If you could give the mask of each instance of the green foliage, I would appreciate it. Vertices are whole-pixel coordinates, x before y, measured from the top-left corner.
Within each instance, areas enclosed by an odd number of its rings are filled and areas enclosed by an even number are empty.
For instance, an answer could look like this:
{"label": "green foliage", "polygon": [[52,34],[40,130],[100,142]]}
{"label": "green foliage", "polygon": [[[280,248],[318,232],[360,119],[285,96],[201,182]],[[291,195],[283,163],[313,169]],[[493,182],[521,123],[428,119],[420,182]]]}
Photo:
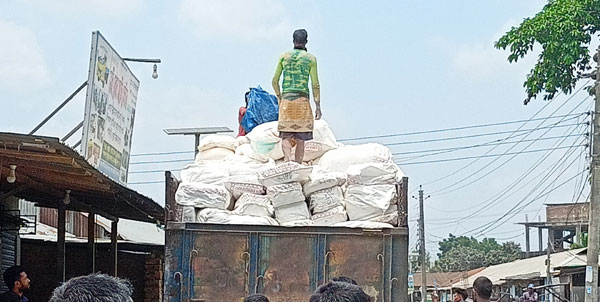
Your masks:
{"label": "green foliage", "polygon": [[494,238],[484,238],[481,242],[472,237],[460,236],[459,238],[449,233],[449,238],[445,239],[439,243],[439,248],[438,259],[432,269],[434,271],[448,272],[455,271],[464,271],[487,266],[514,261],[520,258],[521,253],[521,249],[519,244],[512,242],[506,242],[500,245]]}
{"label": "green foliage", "polygon": [[[409,259],[410,271],[413,272],[421,271],[421,258],[420,254],[419,247],[417,246],[414,251],[409,254]],[[429,252],[426,252],[426,262],[427,266],[426,268],[426,272],[431,271],[431,256]]]}
{"label": "green foliage", "polygon": [[559,90],[565,93],[570,93],[575,86],[579,76],[587,70],[591,69],[589,47],[592,35],[600,30],[600,0],[549,0],[540,13],[531,18],[526,18],[518,27],[514,27],[498,40],[495,44],[496,48],[510,51],[508,62],[515,62],[533,50],[536,42],[541,45],[542,50],[535,65],[527,76],[524,86],[528,95],[523,103],[527,104],[540,93],[545,93],[544,100],[551,100]]}

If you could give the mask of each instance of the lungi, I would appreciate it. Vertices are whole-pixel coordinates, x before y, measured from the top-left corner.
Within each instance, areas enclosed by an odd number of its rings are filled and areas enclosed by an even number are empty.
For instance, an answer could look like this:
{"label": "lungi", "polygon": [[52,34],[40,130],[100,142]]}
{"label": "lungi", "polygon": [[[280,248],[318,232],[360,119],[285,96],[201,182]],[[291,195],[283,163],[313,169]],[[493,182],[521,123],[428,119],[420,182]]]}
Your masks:
{"label": "lungi", "polygon": [[314,120],[309,98],[305,93],[286,93],[282,95],[282,99],[279,105],[279,112],[278,129],[280,138],[293,138],[306,141],[313,139]]}

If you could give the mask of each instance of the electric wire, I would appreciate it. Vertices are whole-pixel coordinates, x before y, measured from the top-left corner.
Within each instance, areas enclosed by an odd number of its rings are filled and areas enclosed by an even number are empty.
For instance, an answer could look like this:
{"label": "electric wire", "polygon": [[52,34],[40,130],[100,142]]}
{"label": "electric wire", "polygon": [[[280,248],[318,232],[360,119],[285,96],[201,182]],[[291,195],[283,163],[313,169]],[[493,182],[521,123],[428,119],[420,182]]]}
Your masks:
{"label": "electric wire", "polygon": [[[478,159],[477,159],[462,167],[458,169],[451,173],[447,174],[447,175],[437,179],[428,182],[423,184],[423,185],[427,185],[439,182],[453,176],[454,175],[464,170],[478,161]],[[533,115],[522,125],[518,128],[515,130],[519,130],[529,122],[533,120],[540,113],[547,107],[551,104],[551,101],[549,101],[540,109]],[[581,91],[580,87],[575,93],[565,100],[561,106],[561,107],[565,104]],[[585,85],[591,81],[589,80],[583,85]],[[490,149],[492,150],[488,150],[488,152],[491,152],[494,148]],[[507,138],[507,139],[511,137],[511,135]]]}
{"label": "electric wire", "polygon": [[[548,151],[545,155],[541,157],[534,163],[524,172],[509,185],[500,191],[500,192],[481,202],[481,207],[478,207],[478,210],[472,212],[473,208],[458,210],[462,212],[469,210],[471,214],[466,217],[460,219],[467,219],[476,215],[486,209],[491,207],[498,202],[512,196],[517,193],[522,189],[526,187],[532,182],[545,173],[553,168],[555,166],[550,166],[542,171],[537,175],[533,177],[528,181],[524,183],[521,182],[540,166],[554,151]],[[561,144],[567,139],[564,139],[559,142],[556,142],[553,147]],[[570,133],[574,133],[578,128],[574,128]],[[522,185],[519,188],[513,189],[520,184]],[[504,196],[510,192],[504,199],[500,199]]]}
{"label": "electric wire", "polygon": [[[476,175],[480,172],[490,166],[500,158],[498,157],[488,163],[481,168],[472,173],[449,185],[443,188],[430,193],[439,195],[450,193],[463,188],[480,180],[489,175],[493,172],[497,170],[516,157],[518,155],[514,155],[487,173],[483,176],[475,179],[475,180],[470,182],[465,185],[459,187],[459,188],[444,192],[444,191],[449,189]],[[576,106],[568,113],[570,113],[574,111],[586,101],[589,97],[589,96],[585,98]],[[525,150],[531,146],[536,142],[534,140],[521,150]],[[506,150],[505,153],[507,153],[513,149],[518,144],[515,144]],[[567,103],[565,102],[555,110],[552,114],[555,113]],[[550,130],[548,128],[542,136],[548,133]],[[537,126],[541,126],[544,122],[543,121]],[[558,123],[559,123],[563,120],[561,119]],[[525,137],[520,140],[523,140],[526,136]],[[491,148],[493,149],[497,147]]]}

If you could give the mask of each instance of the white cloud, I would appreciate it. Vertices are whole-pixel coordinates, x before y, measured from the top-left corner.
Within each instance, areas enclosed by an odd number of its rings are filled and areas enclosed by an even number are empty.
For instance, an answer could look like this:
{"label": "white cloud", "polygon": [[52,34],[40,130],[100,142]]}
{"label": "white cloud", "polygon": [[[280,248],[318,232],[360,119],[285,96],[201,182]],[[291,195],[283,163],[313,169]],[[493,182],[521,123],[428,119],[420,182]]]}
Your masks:
{"label": "white cloud", "polygon": [[218,1],[200,0],[183,0],[179,9],[179,18],[182,23],[190,27],[194,33],[203,38],[229,38],[246,40],[261,39],[267,39],[280,36],[288,32],[290,27],[288,21],[289,15],[281,2],[273,0],[222,0]]}
{"label": "white cloud", "polygon": [[506,60],[509,54],[508,50],[499,50],[494,47],[494,43],[513,26],[518,25],[518,22],[514,20],[508,20],[503,26],[486,41],[480,41],[453,45],[449,45],[448,50],[452,55],[452,60],[451,65],[457,73],[469,79],[478,80],[487,80],[508,74],[513,75],[524,76],[533,65],[537,57],[537,53],[535,49],[525,57],[516,63],[511,64]]}
{"label": "white cloud", "polygon": [[49,70],[44,57],[43,52],[37,41],[35,34],[29,28],[21,26],[15,23],[0,20],[0,38],[2,41],[2,47],[0,47],[0,87],[7,90],[28,89],[43,87],[49,83]]}

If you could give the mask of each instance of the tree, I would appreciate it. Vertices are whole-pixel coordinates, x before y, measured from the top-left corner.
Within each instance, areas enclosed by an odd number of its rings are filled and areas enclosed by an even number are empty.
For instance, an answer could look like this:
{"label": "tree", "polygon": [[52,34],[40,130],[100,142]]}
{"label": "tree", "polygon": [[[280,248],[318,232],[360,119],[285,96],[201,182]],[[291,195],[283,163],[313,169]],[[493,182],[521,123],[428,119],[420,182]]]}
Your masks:
{"label": "tree", "polygon": [[[421,258],[418,244],[414,251],[412,251],[409,255],[409,263],[411,272],[414,272],[421,271]],[[426,268],[426,272],[430,271],[432,265],[431,264],[431,256],[429,252],[426,252],[426,264],[428,265]]]}
{"label": "tree", "polygon": [[524,84],[527,94],[524,104],[527,104],[540,93],[545,93],[544,100],[551,100],[559,90],[567,94],[571,92],[577,81],[587,70],[591,69],[589,47],[592,36],[600,30],[600,0],[549,0],[540,12],[531,18],[526,18],[518,27],[514,27],[498,40],[495,44],[496,48],[510,51],[508,62],[516,62],[533,50],[536,42],[540,44],[542,49],[537,62],[528,75]]}
{"label": "tree", "polygon": [[439,249],[438,258],[432,271],[450,272],[451,271],[462,271],[509,262],[519,259],[521,254],[521,249],[519,244],[512,242],[506,242],[500,245],[494,238],[484,238],[481,242],[472,237],[460,236],[459,238],[449,233],[449,238],[442,240],[439,244]]}

